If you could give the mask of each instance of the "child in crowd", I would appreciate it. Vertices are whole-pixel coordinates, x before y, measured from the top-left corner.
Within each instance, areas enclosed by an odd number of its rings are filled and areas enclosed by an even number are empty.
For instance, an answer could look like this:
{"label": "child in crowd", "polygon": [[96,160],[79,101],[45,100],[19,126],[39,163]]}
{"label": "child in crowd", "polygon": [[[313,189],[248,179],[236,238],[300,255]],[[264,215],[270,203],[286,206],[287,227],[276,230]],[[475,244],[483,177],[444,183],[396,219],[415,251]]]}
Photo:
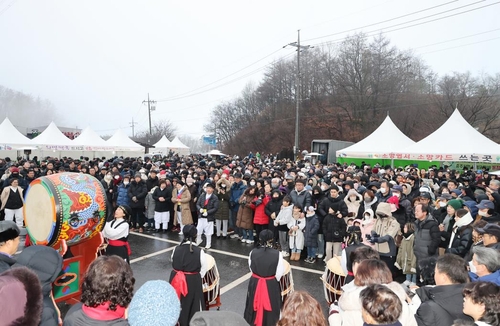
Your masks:
{"label": "child in crowd", "polygon": [[286,257],[290,256],[289,252],[288,229],[288,224],[292,219],[293,206],[291,203],[292,201],[290,196],[284,196],[282,204],[281,209],[278,215],[274,221],[274,225],[278,228],[279,236],[279,240],[282,252],[282,256]]}
{"label": "child in crowd", "polygon": [[413,223],[405,223],[403,230],[403,239],[398,251],[395,265],[398,269],[402,270],[402,273],[406,275],[406,280],[403,284],[408,286],[412,286],[416,285],[416,257],[413,249],[415,237],[414,238],[415,226]]}
{"label": "child in crowd", "polygon": [[290,247],[292,252],[290,260],[300,260],[300,255],[302,250],[304,246],[304,236],[303,231],[306,225],[306,221],[305,217],[302,217],[302,205],[298,204],[293,206],[292,219],[288,222],[289,233],[289,239]]}
{"label": "child in crowd", "polygon": [[311,263],[315,263],[316,252],[318,247],[318,233],[320,225],[319,226],[319,221],[315,213],[315,209],[313,206],[309,206],[306,213],[305,237],[305,245],[307,248],[307,257],[304,262]]}

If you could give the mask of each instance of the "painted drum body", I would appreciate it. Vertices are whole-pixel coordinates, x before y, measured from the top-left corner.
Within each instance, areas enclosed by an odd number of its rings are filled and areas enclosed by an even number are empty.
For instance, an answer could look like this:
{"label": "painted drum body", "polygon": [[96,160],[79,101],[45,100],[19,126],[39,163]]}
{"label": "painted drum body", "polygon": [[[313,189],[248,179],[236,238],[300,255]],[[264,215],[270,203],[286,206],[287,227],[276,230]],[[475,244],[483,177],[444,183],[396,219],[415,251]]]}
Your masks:
{"label": "painted drum body", "polygon": [[76,245],[99,234],[105,224],[107,207],[105,191],[101,183],[91,175],[80,173],[60,173],[38,178],[31,183],[27,191],[24,208],[25,224],[32,244],[56,247],[60,240],[65,240],[68,246]]}

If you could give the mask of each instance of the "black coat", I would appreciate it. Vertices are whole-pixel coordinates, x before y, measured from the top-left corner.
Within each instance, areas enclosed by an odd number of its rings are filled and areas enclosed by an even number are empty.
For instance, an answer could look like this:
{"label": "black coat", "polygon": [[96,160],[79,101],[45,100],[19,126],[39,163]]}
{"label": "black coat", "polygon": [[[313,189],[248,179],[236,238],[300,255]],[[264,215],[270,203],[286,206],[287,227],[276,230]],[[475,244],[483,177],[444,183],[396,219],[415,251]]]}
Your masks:
{"label": "black coat", "polygon": [[454,237],[450,248],[446,249],[446,253],[450,253],[458,255],[464,257],[469,251],[472,245],[472,233],[473,229],[470,225],[466,225],[458,228]]}
{"label": "black coat", "polygon": [[114,184],[113,180],[111,180],[109,184],[103,179],[102,181],[101,179],[101,184],[102,184],[106,194],[107,199],[110,205],[111,205],[116,201],[117,193],[117,188]]}
{"label": "black coat", "polygon": [[[152,196],[155,201],[155,211],[158,212],[166,212],[170,211],[173,207],[172,200],[171,202],[172,192],[172,187],[166,187],[162,190],[159,186],[154,191],[152,195]],[[166,201],[159,201],[159,197],[163,197]]]}
{"label": "black coat", "polygon": [[433,326],[437,325],[441,326],[453,326],[454,320],[459,319],[473,321],[470,317],[463,314],[463,297],[462,292],[465,284],[454,284],[452,285],[445,285],[433,287],[422,287],[417,289],[416,291],[422,302],[415,315],[418,326]]}
{"label": "black coat", "polygon": [[342,242],[346,234],[347,225],[344,218],[339,218],[336,216],[331,215],[327,215],[323,222],[323,228],[324,240],[327,242]]}
{"label": "black coat", "polygon": [[149,177],[146,181],[146,184],[148,192],[153,188],[156,186],[159,186],[159,181],[158,177],[153,178]]}
{"label": "black coat", "polygon": [[[207,218],[208,221],[211,222],[215,221],[215,214],[217,211],[219,207],[219,201],[217,195],[214,193],[211,195],[206,206],[205,203],[206,194],[207,193],[203,192],[198,199],[197,204],[197,208],[199,216],[199,218]],[[202,208],[207,210],[207,216],[201,216],[203,215],[199,212]]]}
{"label": "black coat", "polygon": [[306,224],[304,232],[305,240],[304,245],[309,248],[317,248],[318,246],[318,237],[317,235],[320,228],[319,220],[318,219],[315,213],[314,215],[310,216],[306,216]]}
{"label": "black coat", "polygon": [[318,211],[320,216],[326,217],[329,213],[329,208],[332,208],[335,212],[335,214],[340,213],[341,213],[343,218],[348,216],[348,210],[347,206],[343,200],[339,197],[335,198],[329,196],[326,198],[320,203]]}
{"label": "black coat", "polygon": [[[130,185],[128,191],[128,197],[130,198],[129,205],[132,208],[144,208],[145,206],[145,199],[147,195],[148,191],[147,190],[146,184],[144,181],[136,182],[135,180],[130,183]],[[136,197],[137,201],[134,202],[131,198]]]}

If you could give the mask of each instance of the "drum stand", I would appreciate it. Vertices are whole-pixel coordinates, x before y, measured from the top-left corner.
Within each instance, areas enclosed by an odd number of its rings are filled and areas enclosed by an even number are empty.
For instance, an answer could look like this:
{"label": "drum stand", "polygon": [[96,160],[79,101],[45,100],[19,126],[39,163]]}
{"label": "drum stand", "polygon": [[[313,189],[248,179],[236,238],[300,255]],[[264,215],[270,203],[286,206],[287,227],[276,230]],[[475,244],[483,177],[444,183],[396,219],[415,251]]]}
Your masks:
{"label": "drum stand", "polygon": [[53,284],[53,295],[56,303],[60,303],[64,302],[71,305],[80,302],[81,290],[81,284],[83,281],[83,277],[88,267],[97,257],[98,248],[103,244],[103,239],[101,233],[81,243],[79,243],[70,247],[66,247],[65,241],[61,240],[54,248],[60,251],[63,256],[63,267],[61,272]]}
{"label": "drum stand", "polygon": [[217,308],[218,312],[220,309],[221,304],[222,306],[220,299],[220,289],[218,289],[217,292],[217,296],[215,300],[211,302],[208,302],[207,293],[204,293],[205,301],[205,306],[206,304],[205,310],[210,310],[210,308]]}

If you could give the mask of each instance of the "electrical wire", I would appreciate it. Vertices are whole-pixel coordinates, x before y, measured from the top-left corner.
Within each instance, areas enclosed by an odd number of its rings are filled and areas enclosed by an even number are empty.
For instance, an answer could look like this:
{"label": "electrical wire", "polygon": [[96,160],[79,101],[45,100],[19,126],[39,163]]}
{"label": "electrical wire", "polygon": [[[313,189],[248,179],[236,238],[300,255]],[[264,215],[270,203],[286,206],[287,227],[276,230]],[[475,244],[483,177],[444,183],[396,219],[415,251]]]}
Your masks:
{"label": "electrical wire", "polygon": [[466,44],[461,45],[452,47],[448,47],[448,48],[431,51],[422,53],[419,53],[422,55],[427,54],[444,51],[447,50],[454,49],[471,45],[483,43],[495,40],[500,39],[500,37],[494,37],[496,38],[492,38],[484,40]]}
{"label": "electrical wire", "polygon": [[[430,7],[420,10],[403,15],[395,17],[379,22],[374,23],[351,29],[322,36],[308,39],[304,40],[304,42],[308,42],[319,39],[337,35],[347,33],[365,28],[374,26],[406,17],[430,10],[450,4],[458,1],[459,0],[454,0],[449,2],[435,6]],[[478,2],[482,2],[486,0],[480,0],[482,1],[478,1]]]}
{"label": "electrical wire", "polygon": [[159,102],[175,100],[179,98],[184,98],[184,96],[191,93],[196,91],[210,86],[218,82],[228,78],[248,68],[273,55],[283,49],[281,48],[277,50],[254,62],[230,74],[226,76],[208,84],[197,88],[192,90],[191,91],[180,94],[179,95],[166,98],[157,100]]}
{"label": "electrical wire", "polygon": [[[375,30],[365,33],[365,38],[379,34],[384,34],[409,28],[422,25],[433,22],[452,17],[467,13],[481,9],[491,6],[496,5],[500,3],[500,1],[494,3],[479,7],[471,9],[461,12],[441,17],[437,18],[427,21],[419,23],[390,30],[384,30],[387,28],[398,26],[409,23],[409,22],[402,23]],[[348,38],[342,38],[336,40],[325,42],[314,44],[312,45],[327,45],[332,44],[344,42],[343,41]],[[422,17],[422,19],[431,17],[436,15],[429,15],[431,16]],[[412,22],[417,20],[413,20]]]}
{"label": "electrical wire", "polygon": [[418,49],[433,46],[451,42],[458,40],[459,40],[472,37],[489,33],[497,31],[500,31],[500,28],[496,28],[496,29],[486,31],[468,35],[461,37],[456,38],[443,41],[426,45],[415,47],[411,49]]}

